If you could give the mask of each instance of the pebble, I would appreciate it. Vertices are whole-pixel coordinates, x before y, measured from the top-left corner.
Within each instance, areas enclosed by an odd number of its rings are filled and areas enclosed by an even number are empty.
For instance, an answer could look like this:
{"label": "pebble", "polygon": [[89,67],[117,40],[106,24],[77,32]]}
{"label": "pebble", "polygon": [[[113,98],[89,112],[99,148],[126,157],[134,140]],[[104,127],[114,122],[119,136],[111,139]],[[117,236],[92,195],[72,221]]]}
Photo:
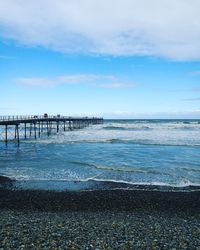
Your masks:
{"label": "pebble", "polygon": [[183,218],[175,213],[171,213],[158,211],[145,213],[137,211],[137,212],[124,211],[118,212],[107,211],[87,212],[86,211],[72,212],[67,211],[63,212],[20,211],[16,210],[0,209],[0,250],[11,249],[33,249],[82,250],[97,250],[122,249],[122,250],[135,249],[200,249],[200,239],[199,234],[200,216],[196,215]]}

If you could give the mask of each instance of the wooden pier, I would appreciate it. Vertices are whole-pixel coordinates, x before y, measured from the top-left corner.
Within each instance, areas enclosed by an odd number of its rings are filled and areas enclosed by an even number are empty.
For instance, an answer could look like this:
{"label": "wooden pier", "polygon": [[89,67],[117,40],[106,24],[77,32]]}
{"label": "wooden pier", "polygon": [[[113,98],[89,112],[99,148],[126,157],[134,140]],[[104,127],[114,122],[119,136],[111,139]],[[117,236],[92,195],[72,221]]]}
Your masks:
{"label": "wooden pier", "polygon": [[94,125],[103,123],[103,118],[91,117],[70,117],[58,115],[56,116],[50,116],[46,114],[42,116],[0,116],[0,129],[1,141],[4,141],[7,146],[9,141],[15,141],[19,145],[21,139],[25,139],[32,138],[36,139],[41,137],[43,135],[49,136],[53,133],[59,133],[60,130],[65,131],[69,130],[80,129],[90,125]]}

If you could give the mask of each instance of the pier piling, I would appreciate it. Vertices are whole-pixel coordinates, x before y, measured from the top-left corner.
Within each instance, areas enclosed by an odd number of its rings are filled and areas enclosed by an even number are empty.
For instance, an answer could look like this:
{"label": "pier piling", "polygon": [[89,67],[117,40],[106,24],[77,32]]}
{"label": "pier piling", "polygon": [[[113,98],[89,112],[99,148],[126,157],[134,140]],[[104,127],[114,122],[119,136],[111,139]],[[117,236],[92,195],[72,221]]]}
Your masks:
{"label": "pier piling", "polygon": [[[19,146],[20,139],[27,139],[27,135],[29,132],[29,137],[32,138],[32,133],[35,139],[39,138],[44,135],[50,136],[53,132],[58,134],[61,129],[65,131],[69,130],[70,131],[74,129],[80,129],[90,125],[94,125],[103,123],[103,118],[99,118],[93,117],[92,118],[86,117],[77,117],[55,116],[43,116],[10,116],[4,117],[6,116],[0,116],[0,135],[4,137],[5,144],[7,145],[9,141],[16,141]],[[14,133],[14,139],[13,136],[13,131]]]}

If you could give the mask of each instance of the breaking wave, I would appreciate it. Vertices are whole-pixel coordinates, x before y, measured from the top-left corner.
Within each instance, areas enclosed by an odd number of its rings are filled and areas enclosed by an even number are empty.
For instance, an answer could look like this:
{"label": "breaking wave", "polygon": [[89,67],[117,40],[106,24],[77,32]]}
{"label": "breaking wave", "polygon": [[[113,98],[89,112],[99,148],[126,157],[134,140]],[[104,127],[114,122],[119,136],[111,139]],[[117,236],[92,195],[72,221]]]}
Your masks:
{"label": "breaking wave", "polygon": [[122,130],[129,131],[137,131],[144,130],[148,130],[153,129],[147,126],[135,127],[127,127],[113,126],[107,126],[102,128],[105,130],[119,130],[120,132],[120,130],[124,131]]}
{"label": "breaking wave", "polygon": [[154,174],[171,175],[168,173],[164,173],[157,170],[149,169],[143,167],[143,168],[132,167],[128,166],[112,166],[98,165],[90,163],[83,162],[79,162],[73,161],[69,163],[80,165],[93,168],[100,170],[104,170],[116,172],[124,172],[147,174]]}

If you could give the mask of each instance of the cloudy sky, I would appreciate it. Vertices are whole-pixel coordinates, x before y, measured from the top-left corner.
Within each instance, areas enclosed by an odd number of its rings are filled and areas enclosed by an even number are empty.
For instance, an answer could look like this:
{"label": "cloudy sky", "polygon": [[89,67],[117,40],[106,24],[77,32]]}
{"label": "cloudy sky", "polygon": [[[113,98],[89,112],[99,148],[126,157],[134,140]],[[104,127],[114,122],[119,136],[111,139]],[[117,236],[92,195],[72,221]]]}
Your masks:
{"label": "cloudy sky", "polygon": [[105,117],[126,118],[188,118],[200,118],[200,0],[194,0],[108,0],[0,0],[0,115],[17,114],[40,114],[44,113],[72,115],[101,115]]}

